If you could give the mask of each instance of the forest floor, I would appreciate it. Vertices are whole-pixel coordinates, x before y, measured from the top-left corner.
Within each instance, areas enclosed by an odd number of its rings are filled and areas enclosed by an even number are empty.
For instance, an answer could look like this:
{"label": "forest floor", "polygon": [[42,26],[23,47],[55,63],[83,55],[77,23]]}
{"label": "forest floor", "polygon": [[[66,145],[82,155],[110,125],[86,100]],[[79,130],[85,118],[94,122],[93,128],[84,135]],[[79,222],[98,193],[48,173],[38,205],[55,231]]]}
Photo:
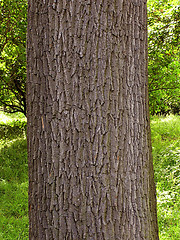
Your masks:
{"label": "forest floor", "polygon": [[[0,112],[0,240],[28,240],[28,174],[27,153],[27,148],[25,132],[26,120],[22,115],[18,114],[11,115]],[[158,214],[160,240],[175,240],[180,239],[180,116],[170,115],[166,117],[159,117],[157,116],[151,117],[151,124],[152,142],[154,165],[156,186],[157,190]]]}

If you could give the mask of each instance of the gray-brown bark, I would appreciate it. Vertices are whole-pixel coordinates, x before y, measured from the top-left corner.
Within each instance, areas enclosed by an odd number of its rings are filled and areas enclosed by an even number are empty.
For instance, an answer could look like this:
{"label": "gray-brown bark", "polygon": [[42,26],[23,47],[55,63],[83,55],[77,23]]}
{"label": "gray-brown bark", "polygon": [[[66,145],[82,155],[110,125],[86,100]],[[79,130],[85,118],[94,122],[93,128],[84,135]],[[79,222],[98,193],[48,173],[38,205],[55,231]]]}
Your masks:
{"label": "gray-brown bark", "polygon": [[142,0],[56,0],[29,0],[28,15],[27,56],[28,81],[27,87],[28,123],[29,192],[29,202],[30,240],[37,240],[79,240],[84,239],[103,240],[158,240],[158,234],[155,189],[152,163],[148,109],[147,76],[147,42],[146,1]]}

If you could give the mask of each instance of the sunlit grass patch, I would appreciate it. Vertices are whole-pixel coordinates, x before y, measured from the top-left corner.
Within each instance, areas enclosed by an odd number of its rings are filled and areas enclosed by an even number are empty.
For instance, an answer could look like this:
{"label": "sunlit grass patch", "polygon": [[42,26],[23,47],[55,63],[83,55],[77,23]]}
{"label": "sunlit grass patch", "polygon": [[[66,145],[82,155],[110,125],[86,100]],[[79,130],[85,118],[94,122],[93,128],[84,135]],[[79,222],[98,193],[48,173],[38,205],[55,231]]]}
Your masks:
{"label": "sunlit grass patch", "polygon": [[16,120],[26,121],[26,118],[23,113],[13,113],[13,114],[2,112],[4,111],[0,111],[0,123],[6,123],[6,124],[10,123],[14,120],[18,121]]}
{"label": "sunlit grass patch", "polygon": [[166,117],[160,117],[156,116],[152,118],[151,123],[151,131],[152,141],[156,141],[156,139],[159,143],[159,140],[166,141],[173,140],[173,141],[177,139],[179,140],[180,132],[180,116],[172,115],[170,115]]}
{"label": "sunlit grass patch", "polygon": [[26,126],[27,122],[26,118],[23,114],[19,113],[10,114],[6,113],[3,113],[1,110],[0,112],[0,139],[13,139],[19,137],[17,136],[22,137],[22,134],[25,138],[26,132]]}

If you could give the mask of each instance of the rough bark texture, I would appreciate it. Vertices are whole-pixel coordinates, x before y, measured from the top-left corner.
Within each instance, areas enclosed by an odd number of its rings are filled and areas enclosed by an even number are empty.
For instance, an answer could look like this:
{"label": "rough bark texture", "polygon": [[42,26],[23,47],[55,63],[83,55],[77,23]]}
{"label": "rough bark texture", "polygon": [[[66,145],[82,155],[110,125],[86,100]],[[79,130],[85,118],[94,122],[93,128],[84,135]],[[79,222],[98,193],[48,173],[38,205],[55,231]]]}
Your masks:
{"label": "rough bark texture", "polygon": [[146,0],[29,0],[28,15],[27,58],[28,79],[27,88],[28,120],[29,193],[30,240],[79,240],[83,239],[92,240],[158,240],[158,234],[155,189],[152,163],[148,109],[147,74],[147,43]]}

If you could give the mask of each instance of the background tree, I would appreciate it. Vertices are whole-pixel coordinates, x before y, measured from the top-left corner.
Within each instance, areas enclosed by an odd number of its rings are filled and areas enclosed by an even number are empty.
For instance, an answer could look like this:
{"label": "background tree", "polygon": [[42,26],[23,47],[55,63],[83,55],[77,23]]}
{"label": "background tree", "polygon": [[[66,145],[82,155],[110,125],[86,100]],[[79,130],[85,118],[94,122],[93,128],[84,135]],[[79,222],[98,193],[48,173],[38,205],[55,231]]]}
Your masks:
{"label": "background tree", "polygon": [[27,86],[28,122],[29,191],[30,239],[89,239],[158,240],[158,232],[156,210],[155,187],[153,176],[148,109],[147,74],[147,11],[146,1],[142,0],[119,1],[85,1],[81,0],[71,1],[49,1],[29,0],[28,13],[27,60],[28,82]]}
{"label": "background tree", "polygon": [[26,32],[27,22],[26,18],[27,0],[1,0],[0,3],[0,59],[0,106],[3,106],[5,111],[10,112],[23,112],[26,116],[26,93],[25,89],[26,75]]}

